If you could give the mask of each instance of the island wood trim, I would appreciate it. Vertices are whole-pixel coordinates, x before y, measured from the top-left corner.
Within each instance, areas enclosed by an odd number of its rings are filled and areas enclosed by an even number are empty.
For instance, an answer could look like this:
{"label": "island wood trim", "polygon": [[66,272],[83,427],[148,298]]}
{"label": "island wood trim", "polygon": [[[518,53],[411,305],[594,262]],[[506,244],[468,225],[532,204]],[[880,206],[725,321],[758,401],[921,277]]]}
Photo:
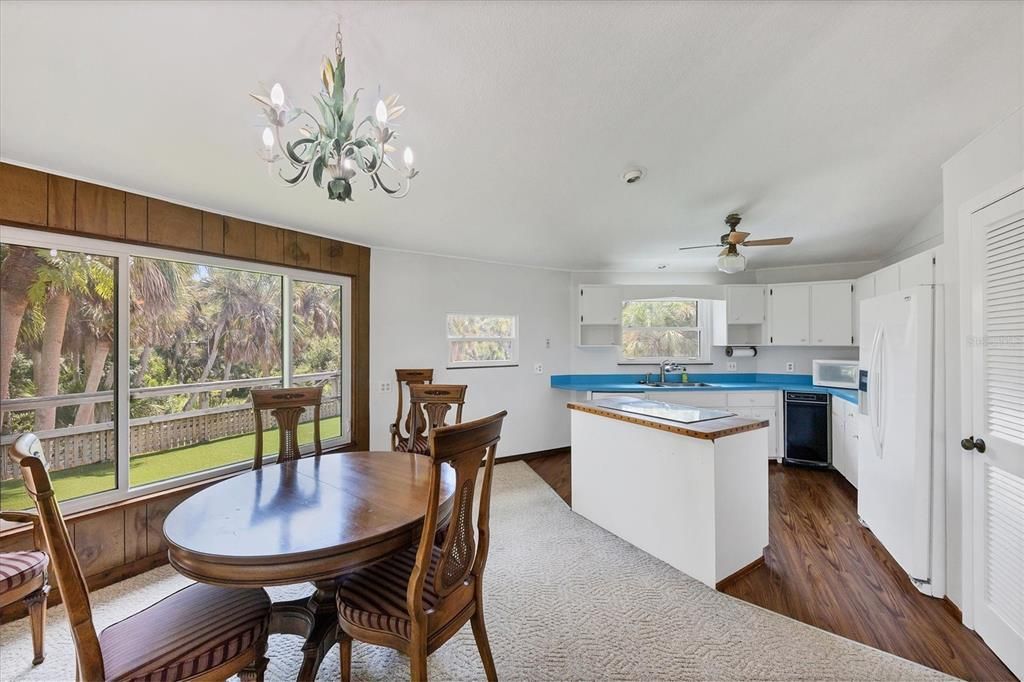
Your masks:
{"label": "island wood trim", "polygon": [[654,417],[644,417],[584,403],[568,403],[567,408],[663,431],[705,440],[714,440],[721,437],[768,427],[770,423],[766,420],[758,420],[735,416],[716,419],[684,425],[680,423]]}

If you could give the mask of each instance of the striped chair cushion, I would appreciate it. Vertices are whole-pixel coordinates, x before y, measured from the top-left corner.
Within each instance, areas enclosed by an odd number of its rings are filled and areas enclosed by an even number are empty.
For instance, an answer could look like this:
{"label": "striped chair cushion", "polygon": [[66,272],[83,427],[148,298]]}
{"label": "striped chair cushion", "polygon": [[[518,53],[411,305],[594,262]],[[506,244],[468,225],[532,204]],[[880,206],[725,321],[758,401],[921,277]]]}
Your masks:
{"label": "striped chair cushion", "polygon": [[427,435],[418,435],[413,438],[413,449],[409,450],[409,438],[399,437],[397,444],[396,451],[401,452],[411,452],[421,454],[429,454],[429,441]]}
{"label": "striped chair cushion", "polygon": [[271,602],[265,591],[225,588],[202,584],[194,584],[171,595],[140,612],[104,629],[100,635],[100,643],[107,680],[127,680],[145,682],[171,682],[197,676],[239,655],[252,646],[267,631]]}
{"label": "striped chair cushion", "polygon": [[48,563],[48,557],[45,553],[37,551],[0,552],[0,594],[7,592],[45,573]]}
{"label": "striped chair cushion", "polygon": [[[406,595],[418,547],[413,546],[390,558],[344,577],[340,583],[337,595],[337,605],[340,619],[359,627],[391,633],[407,639],[411,639],[411,625],[406,607]],[[441,600],[433,588],[435,571],[441,556],[441,549],[434,545],[430,565],[425,581],[423,593],[424,607],[428,615],[428,630],[432,631],[442,623],[435,623],[433,615]],[[460,599],[467,603],[472,597],[472,590],[460,589],[444,599]]]}

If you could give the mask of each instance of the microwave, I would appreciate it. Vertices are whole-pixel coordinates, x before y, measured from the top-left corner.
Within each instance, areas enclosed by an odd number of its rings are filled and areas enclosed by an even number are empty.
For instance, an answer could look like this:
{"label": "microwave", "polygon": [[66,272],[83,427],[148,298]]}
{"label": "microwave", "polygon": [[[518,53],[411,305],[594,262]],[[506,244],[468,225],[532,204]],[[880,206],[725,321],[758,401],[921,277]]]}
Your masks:
{"label": "microwave", "polygon": [[857,360],[813,360],[813,384],[817,386],[852,389],[857,391],[859,384],[859,364]]}

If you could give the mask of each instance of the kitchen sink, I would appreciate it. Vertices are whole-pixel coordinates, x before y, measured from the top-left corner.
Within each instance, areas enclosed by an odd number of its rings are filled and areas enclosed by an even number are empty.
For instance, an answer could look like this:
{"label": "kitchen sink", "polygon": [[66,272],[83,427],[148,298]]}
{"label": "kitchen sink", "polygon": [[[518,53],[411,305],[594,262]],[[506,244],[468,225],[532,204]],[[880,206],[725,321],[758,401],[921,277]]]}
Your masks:
{"label": "kitchen sink", "polygon": [[638,382],[642,385],[645,385],[653,387],[709,387],[714,385],[712,384],[701,382],[652,382],[648,383],[644,382]]}

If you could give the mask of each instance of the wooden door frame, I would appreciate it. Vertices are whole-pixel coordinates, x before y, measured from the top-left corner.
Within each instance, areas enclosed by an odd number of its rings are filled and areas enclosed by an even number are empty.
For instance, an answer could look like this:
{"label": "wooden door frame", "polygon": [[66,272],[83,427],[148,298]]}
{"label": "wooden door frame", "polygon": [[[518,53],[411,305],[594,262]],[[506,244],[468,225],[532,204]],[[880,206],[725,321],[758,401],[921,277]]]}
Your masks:
{"label": "wooden door frame", "polygon": [[963,203],[958,210],[957,235],[959,291],[959,359],[961,434],[947,434],[947,453],[951,450],[960,457],[961,487],[961,599],[962,623],[974,630],[975,605],[974,600],[974,460],[965,456],[959,446],[960,439],[973,432],[973,381],[967,382],[973,375],[963,371],[972,364],[971,347],[964,341],[971,327],[972,316],[971,295],[971,228],[974,214],[1024,188],[1024,169]]}

